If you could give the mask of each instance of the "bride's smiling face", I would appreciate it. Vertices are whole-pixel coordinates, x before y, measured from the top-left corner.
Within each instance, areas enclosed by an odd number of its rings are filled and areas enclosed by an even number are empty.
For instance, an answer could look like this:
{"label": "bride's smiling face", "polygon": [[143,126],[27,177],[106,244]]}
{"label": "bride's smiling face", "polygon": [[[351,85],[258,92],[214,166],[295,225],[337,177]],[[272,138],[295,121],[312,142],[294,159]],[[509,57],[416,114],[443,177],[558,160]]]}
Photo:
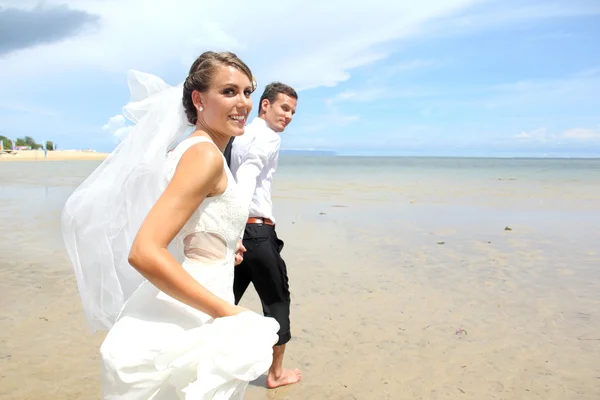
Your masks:
{"label": "bride's smiling face", "polygon": [[213,75],[207,92],[194,91],[192,95],[194,103],[198,110],[198,125],[216,133],[228,136],[238,136],[243,134],[248,117],[252,108],[251,95],[253,91],[252,83],[246,74],[231,66],[219,66]]}

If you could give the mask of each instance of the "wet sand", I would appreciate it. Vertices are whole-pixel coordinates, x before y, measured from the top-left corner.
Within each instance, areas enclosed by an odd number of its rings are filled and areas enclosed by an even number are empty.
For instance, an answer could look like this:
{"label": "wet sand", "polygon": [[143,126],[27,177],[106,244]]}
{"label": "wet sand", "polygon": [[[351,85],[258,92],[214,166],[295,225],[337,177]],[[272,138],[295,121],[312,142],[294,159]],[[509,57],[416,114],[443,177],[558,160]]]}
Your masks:
{"label": "wet sand", "polygon": [[[578,184],[567,187],[553,180],[534,185],[517,180],[428,177],[392,185],[384,179],[295,178],[282,174],[275,196],[279,235],[285,242],[283,254],[287,262],[292,293],[292,340],[287,349],[286,366],[302,368],[304,377],[301,384],[269,391],[264,388],[264,376],[248,388],[246,399],[587,399],[600,399],[600,193],[598,185]],[[91,335],[86,331],[74,277],[57,233],[60,208],[71,189],[72,180],[53,178],[51,186],[35,186],[32,182],[0,200],[0,307],[0,399],[90,399],[99,397],[97,350],[104,334]],[[249,291],[241,304],[257,311],[261,309],[253,289]]]}

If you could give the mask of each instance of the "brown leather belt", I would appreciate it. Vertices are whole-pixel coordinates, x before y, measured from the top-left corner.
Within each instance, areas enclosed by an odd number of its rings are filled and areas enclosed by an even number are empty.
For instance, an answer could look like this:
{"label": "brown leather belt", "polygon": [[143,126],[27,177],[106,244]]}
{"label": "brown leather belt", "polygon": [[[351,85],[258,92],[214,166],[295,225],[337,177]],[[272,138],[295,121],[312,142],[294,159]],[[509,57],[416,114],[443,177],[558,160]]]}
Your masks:
{"label": "brown leather belt", "polygon": [[273,226],[275,225],[270,219],[266,218],[261,218],[251,217],[247,219],[247,224],[264,224]]}

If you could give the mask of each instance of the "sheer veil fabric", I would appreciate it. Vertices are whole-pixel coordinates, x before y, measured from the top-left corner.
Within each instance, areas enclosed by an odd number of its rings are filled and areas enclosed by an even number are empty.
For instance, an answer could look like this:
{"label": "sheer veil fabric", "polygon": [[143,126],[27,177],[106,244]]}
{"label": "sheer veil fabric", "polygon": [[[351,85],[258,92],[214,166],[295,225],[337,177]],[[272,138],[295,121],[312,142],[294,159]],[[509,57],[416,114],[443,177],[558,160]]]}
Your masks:
{"label": "sheer veil fabric", "polygon": [[[124,116],[135,124],[125,138],[107,158],[70,196],[64,208],[61,221],[63,237],[68,254],[73,265],[87,322],[92,331],[110,329],[126,301],[145,279],[128,263],[128,254],[134,238],[143,220],[166,186],[164,175],[167,150],[190,130],[182,104],[183,84],[172,87],[156,76],[132,70],[128,72],[128,85],[131,93],[130,102],[122,109]],[[182,260],[180,245],[174,241],[170,248],[177,260]]]}

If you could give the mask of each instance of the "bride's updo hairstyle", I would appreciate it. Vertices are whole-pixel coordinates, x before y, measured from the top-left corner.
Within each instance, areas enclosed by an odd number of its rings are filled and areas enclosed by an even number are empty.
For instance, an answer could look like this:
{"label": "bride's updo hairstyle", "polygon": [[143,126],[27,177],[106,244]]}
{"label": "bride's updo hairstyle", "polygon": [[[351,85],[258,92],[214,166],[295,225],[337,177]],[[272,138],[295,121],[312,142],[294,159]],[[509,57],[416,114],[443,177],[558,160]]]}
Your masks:
{"label": "bride's updo hairstyle", "polygon": [[183,86],[183,105],[188,121],[195,126],[197,122],[197,110],[193,103],[192,96],[192,91],[206,92],[209,88],[212,82],[212,78],[219,67],[234,67],[246,75],[249,79],[252,85],[252,90],[256,89],[256,83],[248,66],[233,53],[229,52],[217,52],[207,51],[198,57],[192,65]]}

